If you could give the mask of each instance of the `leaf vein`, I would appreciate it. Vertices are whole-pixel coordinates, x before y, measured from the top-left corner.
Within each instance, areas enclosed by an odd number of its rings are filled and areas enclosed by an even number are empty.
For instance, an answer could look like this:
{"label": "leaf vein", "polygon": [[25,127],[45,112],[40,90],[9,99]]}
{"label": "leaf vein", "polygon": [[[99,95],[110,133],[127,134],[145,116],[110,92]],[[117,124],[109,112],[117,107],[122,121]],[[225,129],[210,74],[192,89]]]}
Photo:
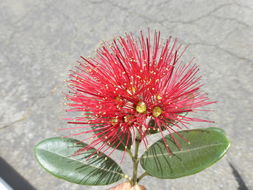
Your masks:
{"label": "leaf vein", "polygon": [[[54,152],[49,151],[44,149],[40,149],[47,152],[48,152],[52,154],[58,155],[58,156],[66,158],[71,160],[71,159],[80,163],[85,164],[83,165],[88,165],[97,169],[103,170],[109,172],[121,175],[121,177],[123,173],[121,173],[114,171],[104,168],[99,167],[91,164],[89,164],[82,162],[79,160],[72,157],[68,157],[60,154],[58,154]],[[119,169],[119,167],[116,168]]]}
{"label": "leaf vein", "polygon": [[[173,154],[179,154],[187,152],[195,151],[201,149],[212,147],[226,144],[224,143],[219,143],[217,144],[207,145],[203,146],[190,149],[179,151],[173,152]],[[168,156],[168,152],[164,152],[166,153],[162,153],[154,155],[145,155],[142,157],[143,159],[148,158],[164,156],[166,156],[164,155]]]}

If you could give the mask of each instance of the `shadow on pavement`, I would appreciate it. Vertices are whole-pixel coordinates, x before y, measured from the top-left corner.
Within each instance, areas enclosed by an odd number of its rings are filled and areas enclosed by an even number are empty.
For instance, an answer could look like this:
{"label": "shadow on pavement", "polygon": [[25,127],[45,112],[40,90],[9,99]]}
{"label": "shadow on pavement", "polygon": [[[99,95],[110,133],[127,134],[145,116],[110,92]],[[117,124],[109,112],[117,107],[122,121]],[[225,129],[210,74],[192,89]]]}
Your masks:
{"label": "shadow on pavement", "polygon": [[1,178],[14,190],[36,190],[33,186],[26,181],[22,176],[3,159],[0,156],[0,178]]}

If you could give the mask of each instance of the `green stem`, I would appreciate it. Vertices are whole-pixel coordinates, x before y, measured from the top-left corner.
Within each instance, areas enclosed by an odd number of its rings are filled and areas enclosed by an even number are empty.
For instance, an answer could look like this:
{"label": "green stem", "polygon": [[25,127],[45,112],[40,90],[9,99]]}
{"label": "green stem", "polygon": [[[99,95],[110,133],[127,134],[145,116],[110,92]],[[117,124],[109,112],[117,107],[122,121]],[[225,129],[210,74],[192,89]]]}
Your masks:
{"label": "green stem", "polygon": [[144,177],[148,175],[149,174],[145,172],[137,178],[137,182],[138,182]]}
{"label": "green stem", "polygon": [[138,180],[137,182],[138,167],[139,159],[138,157],[139,147],[141,140],[138,136],[137,136],[135,140],[135,150],[133,158],[132,156],[133,164],[133,174],[132,181],[133,185],[137,184]]}
{"label": "green stem", "polygon": [[131,158],[132,160],[134,156],[131,150],[130,149],[126,149],[126,151],[129,155]]}

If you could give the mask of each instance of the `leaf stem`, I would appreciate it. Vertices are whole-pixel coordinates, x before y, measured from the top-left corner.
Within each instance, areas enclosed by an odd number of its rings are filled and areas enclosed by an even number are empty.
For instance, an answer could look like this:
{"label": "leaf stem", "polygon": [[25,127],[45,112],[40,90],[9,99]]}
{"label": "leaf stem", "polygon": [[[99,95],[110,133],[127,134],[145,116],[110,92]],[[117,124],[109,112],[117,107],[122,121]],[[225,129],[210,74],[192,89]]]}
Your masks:
{"label": "leaf stem", "polygon": [[148,174],[149,173],[145,172],[137,178],[137,183],[144,177],[148,175]]}

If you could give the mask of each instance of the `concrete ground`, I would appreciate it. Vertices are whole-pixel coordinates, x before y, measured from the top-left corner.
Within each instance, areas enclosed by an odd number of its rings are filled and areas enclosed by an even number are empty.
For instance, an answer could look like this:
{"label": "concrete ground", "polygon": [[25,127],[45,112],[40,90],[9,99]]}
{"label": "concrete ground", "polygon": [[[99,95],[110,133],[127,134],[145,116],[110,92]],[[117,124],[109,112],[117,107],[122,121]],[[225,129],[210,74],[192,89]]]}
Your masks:
{"label": "concrete ground", "polygon": [[[253,108],[253,0],[158,0],[152,1],[138,0],[77,0],[73,1],[61,0],[45,0],[41,1],[27,0],[0,0],[0,140],[0,156],[4,159],[33,186],[39,190],[59,190],[104,189],[108,187],[91,187],[75,185],[55,178],[48,174],[35,162],[32,151],[33,145],[45,138],[63,135],[58,129],[67,125],[60,119],[65,116],[62,92],[67,91],[64,81],[67,77],[68,70],[72,67],[80,55],[86,56],[93,55],[101,40],[110,40],[115,36],[129,32],[137,33],[148,28],[160,30],[164,38],[170,35],[176,37],[184,44],[191,45],[185,56],[186,60],[194,56],[199,64],[203,77],[203,81],[206,85],[204,89],[208,92],[211,99],[220,102],[209,107],[216,110],[215,112],[207,113],[206,118],[216,121],[214,125],[224,129],[232,142],[232,146],[227,156],[214,166],[196,175],[174,180],[161,180],[147,177],[141,182],[151,190],[240,190],[253,189],[253,126],[252,122]],[[123,168],[130,174],[127,161]]]}

